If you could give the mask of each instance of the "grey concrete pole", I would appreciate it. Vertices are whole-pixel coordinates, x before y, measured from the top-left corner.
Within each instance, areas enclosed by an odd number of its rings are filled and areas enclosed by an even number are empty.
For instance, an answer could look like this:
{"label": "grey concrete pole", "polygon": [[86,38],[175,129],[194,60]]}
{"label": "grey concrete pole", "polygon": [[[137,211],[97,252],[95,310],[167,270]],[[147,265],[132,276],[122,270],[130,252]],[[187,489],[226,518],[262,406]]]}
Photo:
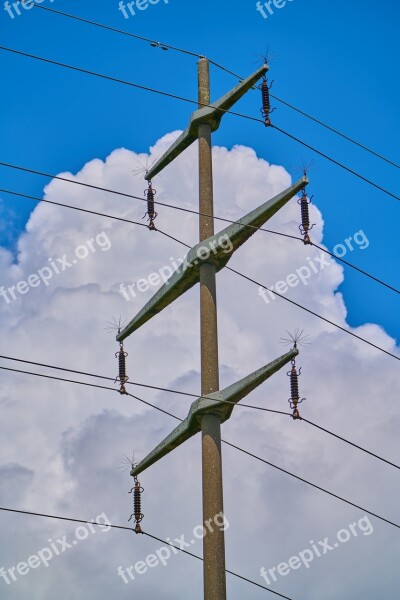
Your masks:
{"label": "grey concrete pole", "polygon": [[[216,273],[214,264],[204,263],[200,268],[201,356],[201,394],[205,395],[219,390],[218,345],[216,291]],[[213,524],[215,516],[223,511],[223,497],[221,443],[221,428],[220,417],[216,414],[208,414],[202,417],[202,474],[203,496],[203,521]],[[199,212],[210,216],[199,216],[200,241],[214,235],[211,125],[201,124],[198,131],[199,145]],[[204,573],[204,600],[226,600],[225,549],[224,532],[214,526],[212,532],[207,529],[203,541]],[[199,59],[198,70],[199,104],[210,104],[210,94],[209,63],[206,58]]]}

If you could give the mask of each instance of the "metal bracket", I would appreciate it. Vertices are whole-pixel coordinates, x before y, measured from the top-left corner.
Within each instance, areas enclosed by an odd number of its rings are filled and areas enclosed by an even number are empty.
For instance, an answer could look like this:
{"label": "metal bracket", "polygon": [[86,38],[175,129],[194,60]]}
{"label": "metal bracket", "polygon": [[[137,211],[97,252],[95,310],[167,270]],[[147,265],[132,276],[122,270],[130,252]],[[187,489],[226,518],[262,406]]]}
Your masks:
{"label": "metal bracket", "polygon": [[186,129],[159,160],[150,168],[144,179],[150,180],[154,177],[170,163],[176,158],[198,138],[198,130],[200,124],[209,124],[212,132],[217,130],[226,111],[232,107],[268,70],[269,66],[266,63],[255,72],[218,100],[209,106],[203,107],[197,110],[191,115],[188,127]]}
{"label": "metal bracket", "polygon": [[[243,244],[269,219],[309,182],[307,177],[303,177],[290,187],[243,217],[236,223],[230,225],[217,234],[195,245],[189,252],[184,262],[171,276],[146,304],[141,310],[117,336],[117,341],[122,341],[154,316],[160,312],[197,283],[200,279],[200,264],[205,263],[213,263],[218,271],[225,267],[234,252]],[[203,248],[209,249],[207,257],[201,258]],[[226,242],[229,238],[231,249],[226,248]]]}
{"label": "metal bracket", "polygon": [[236,404],[267,379],[298,355],[298,349],[293,349],[284,355],[223,390],[211,393],[194,401],[191,406],[187,417],[151,452],[131,471],[131,476],[136,476],[196,434],[201,430],[201,417],[206,414],[215,414],[219,416],[221,423],[229,419]]}

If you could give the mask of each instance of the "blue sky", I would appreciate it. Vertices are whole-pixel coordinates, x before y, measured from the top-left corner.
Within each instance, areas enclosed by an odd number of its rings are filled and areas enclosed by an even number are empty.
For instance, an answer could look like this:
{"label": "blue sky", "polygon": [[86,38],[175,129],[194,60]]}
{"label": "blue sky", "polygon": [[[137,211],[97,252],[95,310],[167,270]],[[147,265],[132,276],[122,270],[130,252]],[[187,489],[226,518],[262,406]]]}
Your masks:
{"label": "blue sky", "polygon": [[[270,78],[275,80],[273,93],[398,162],[398,84],[393,61],[398,52],[398,3],[392,0],[382,6],[376,2],[361,0],[328,4],[310,0],[294,0],[264,19],[252,2],[212,2],[192,3],[176,0],[152,6],[125,20],[115,0],[101,3],[90,0],[84,2],[46,1],[42,4],[201,53],[244,75],[252,72],[268,46],[272,53]],[[163,133],[184,127],[192,108],[187,104],[11,54],[1,50],[0,67],[2,74],[0,160],[50,172],[75,171],[93,157],[104,158],[118,146],[145,152]],[[11,20],[1,5],[1,45],[17,49],[196,99],[196,60],[190,56],[153,49],[147,44],[34,8]],[[362,228],[370,243],[366,250],[349,253],[345,258],[398,288],[399,258],[394,252],[400,203],[319,157],[310,175],[310,190],[325,219],[324,242],[331,248]],[[275,101],[278,110],[273,115],[276,124],[398,194],[398,170],[367,154]],[[264,159],[283,166],[296,177],[295,166],[314,157],[313,153],[276,132],[235,116],[226,116],[213,142],[231,148],[235,143],[251,146]],[[374,321],[400,339],[396,294],[346,268],[346,278],[341,288],[346,300],[351,326]],[[15,241],[23,229],[34,204],[1,194],[1,244],[15,248]],[[47,179],[0,167],[1,187],[40,196]],[[212,93],[213,99],[235,85],[234,77],[212,68]],[[254,91],[241,101],[236,110],[258,116],[261,98]],[[216,198],[216,214],[225,214]],[[110,213],[118,199],[110,198]],[[92,208],[97,208],[94,194]]]}

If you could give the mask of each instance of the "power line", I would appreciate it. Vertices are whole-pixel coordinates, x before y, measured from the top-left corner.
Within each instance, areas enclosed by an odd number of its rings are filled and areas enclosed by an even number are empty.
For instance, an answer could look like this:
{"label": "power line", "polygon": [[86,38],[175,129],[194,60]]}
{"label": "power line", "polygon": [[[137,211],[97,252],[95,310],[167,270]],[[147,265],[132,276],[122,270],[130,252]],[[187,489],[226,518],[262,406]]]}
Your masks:
{"label": "power line", "polygon": [[[230,574],[260,588],[270,592],[278,596],[287,600],[293,600],[287,596],[281,594],[267,587],[247,578],[225,568],[225,572]],[[147,535],[158,541],[163,543],[165,541],[152,535],[143,532]],[[203,559],[193,554],[182,549],[186,553],[202,561]],[[174,544],[169,544],[172,545]]]}
{"label": "power line", "polygon": [[[400,165],[394,162],[381,154],[380,154],[363,144],[336,129],[295,106],[292,104],[274,95],[270,91],[270,96],[279,102],[309,119],[315,122],[321,126],[359,147],[378,158],[399,169],[400,169]],[[240,80],[244,80],[241,76],[228,69],[222,65],[210,59],[208,61],[221,70],[231,75]]]}
{"label": "power line", "polygon": [[357,271],[371,279],[396,293],[400,294],[400,290],[394,287],[364,270],[336,255],[328,250],[323,248],[317,244],[312,241],[310,245],[318,249],[331,257],[336,260],[338,260],[353,269]]}
{"label": "power line", "polygon": [[[90,521],[76,518],[64,517],[57,515],[41,513],[5,507],[0,507],[0,511],[26,515],[65,521],[84,524],[90,524],[102,527],[106,526],[111,528],[133,532],[133,528],[125,526],[108,523],[99,523],[95,521]],[[225,568],[225,572],[240,579],[287,600],[293,600],[293,599],[243,576],[235,572]],[[203,561],[203,558],[176,545],[171,542],[158,537],[143,530],[141,534],[152,539],[174,548],[198,560]]]}
{"label": "power line", "polygon": [[[114,378],[82,371],[55,366],[47,363],[41,363],[27,360],[6,355],[0,355],[1,359],[27,364],[80,375],[91,377],[108,381],[115,381]],[[338,439],[383,462],[400,470],[400,466],[333,432],[309,420],[302,417],[302,421]],[[152,385],[129,381],[125,383],[133,386],[180,395],[193,398],[206,398],[203,396],[178,390]],[[292,417],[292,414],[287,412],[249,405],[240,403],[236,406],[241,406]],[[150,406],[159,410],[176,419],[181,420],[176,416],[147,402],[146,403]],[[140,401],[145,402],[143,399],[130,395]],[[105,388],[117,391],[115,388]],[[228,400],[226,403],[230,403]]]}
{"label": "power line", "polygon": [[[13,49],[8,47],[0,46],[1,50],[37,60],[43,62],[107,80],[154,93],[200,106],[205,107],[212,107],[212,104],[199,103],[198,100],[194,100],[131,82],[71,65]],[[400,196],[396,195],[385,188],[369,179],[305,142],[275,125],[270,126],[306,147],[336,165],[375,188],[395,199],[400,201]],[[228,110],[218,108],[217,110],[225,114],[230,114],[256,122],[263,124],[265,126],[264,120],[258,118]]]}
{"label": "power line", "polygon": [[229,442],[224,441],[225,444],[230,446],[278,470],[295,478],[300,481],[309,485],[341,501],[383,521],[395,527],[400,529],[400,525],[395,523],[392,521],[380,516],[373,512],[366,509],[359,505],[354,503],[315,484],[278,466],[264,459]]}
{"label": "power line", "polygon": [[13,191],[5,189],[0,189],[0,193],[6,193],[12,195],[29,199],[36,201],[54,205],[90,214],[97,216],[105,217],[110,219],[124,222],[141,226],[148,228],[147,224],[120,217],[113,215],[98,212],[58,202],[40,198],[34,196]]}
{"label": "power line", "polygon": [[193,52],[186,49],[179,48],[171,45],[154,40],[154,39],[141,36],[132,33],[125,30],[118,29],[101,23],[92,21],[75,15],[35,4],[35,7],[49,12],[67,17],[74,20],[88,24],[136,39],[140,41],[144,41],[157,46],[161,46],[165,48],[198,58],[202,58],[202,55]]}
{"label": "power line", "polygon": [[[147,227],[147,224],[120,217],[113,215],[102,213],[65,204],[10,190],[4,189],[0,189],[0,193],[5,193],[41,202],[55,205],[70,209],[75,210],[137,225]],[[146,202],[148,201],[144,198],[110,189],[67,179],[62,177],[23,167],[9,163],[0,162],[0,165],[9,168],[28,172],[34,174],[60,180],[66,182],[84,186],[114,194]],[[345,264],[360,273],[396,293],[400,294],[400,290],[357,266],[316,244],[311,242],[310,246],[313,246],[334,259]],[[304,243],[302,238],[297,236],[247,224],[245,226],[256,231],[261,231],[294,240]],[[168,208],[192,214],[203,216],[211,216],[201,212],[171,204],[161,202],[155,200],[155,204]],[[233,224],[240,224],[242,221],[236,221],[221,217],[213,216],[217,220]],[[169,236],[164,231],[164,235]]]}
{"label": "power line", "polygon": [[[274,290],[271,290],[266,286],[238,271],[226,265],[226,269],[227,269],[262,288],[300,308],[333,326],[367,344],[400,361],[400,357],[388,351],[383,348],[356,334],[334,322],[311,310],[281,294]],[[187,247],[191,247],[177,238],[168,234],[168,237],[181,244]],[[158,230],[162,233],[162,231]]]}
{"label": "power line", "polygon": [[[97,375],[54,366],[5,356],[0,356],[0,358],[28,364],[50,368],[61,371],[68,372],[115,382],[115,378]],[[222,403],[235,406],[239,406],[243,408],[250,408],[255,410],[288,416],[292,417],[292,414],[288,412],[250,405],[243,403],[238,404],[232,401],[226,400],[215,400],[211,399],[215,402]],[[157,388],[154,386],[146,386],[143,384],[139,386],[161,391],[172,392],[182,395],[186,395],[197,398],[204,398],[206,397],[161,388]],[[21,371],[23,370],[16,370],[4,367],[0,367],[0,369],[48,378],[57,380],[58,378],[48,376],[36,373]],[[120,393],[118,389],[114,388],[99,386],[94,386],[91,384],[83,384],[86,385],[92,385],[92,387],[98,387]],[[78,383],[78,382],[61,378],[58,380],[74,383]],[[138,386],[140,385],[130,382],[126,382]],[[206,400],[210,400],[207,396]],[[134,397],[138,399],[135,395]]]}
{"label": "power line", "polygon": [[387,158],[361,143],[357,141],[329,125],[314,117],[284,100],[270,93],[271,97],[295,111],[320,125],[326,129],[332,132],[378,158],[393,166],[398,169],[400,169],[400,165]]}
{"label": "power line", "polygon": [[[78,21],[133,38],[150,43],[152,46],[161,47],[189,55],[202,59],[203,55],[184,49],[176,47],[141,36],[97,22],[79,17],[75,15],[42,6],[35,5],[34,7]],[[270,96],[279,102],[323,127],[380,159],[393,166],[400,169],[400,165],[380,154],[363,144],[357,141],[333,127],[316,118],[288,102],[270,93]],[[209,59],[209,62],[221,70],[231,75],[240,80],[244,79],[238,75],[217,62]]]}
{"label": "power line", "polygon": [[279,127],[271,123],[272,128],[282,133],[293,140],[314,152],[358,178],[395,199],[400,201],[400,197],[383,187],[376,183],[336,160],[319,150],[307,143],[301,140],[292,134],[285,131]]}
{"label": "power line", "polygon": [[[248,280],[283,299],[313,315],[356,338],[394,358],[400,361],[400,358],[392,353],[356,334],[334,322],[326,318],[281,294],[274,290],[271,290],[264,285],[228,266],[227,269]],[[84,183],[82,185],[93,188],[130,197],[143,199],[120,192],[114,192],[105,188],[101,188]],[[189,248],[191,247],[177,238],[160,230],[156,230],[162,234],[179,243]],[[63,178],[55,176],[55,178],[80,185],[80,183]],[[397,292],[399,291],[392,287],[387,284],[383,284]],[[33,170],[25,169],[18,167],[15,168],[29,171],[30,172],[34,172]],[[37,172],[37,174],[45,175],[51,177],[51,175]],[[0,165],[9,166],[5,163],[0,162]],[[377,279],[375,277],[371,276],[373,279]]]}
{"label": "power line", "polygon": [[[356,338],[394,358],[400,361],[400,357],[399,357],[388,351],[343,327],[329,320],[315,312],[292,300],[274,290],[271,290],[267,287],[257,282],[249,277],[230,267],[227,267],[227,269],[248,280],[283,299],[313,315]],[[114,192],[110,190],[89,184],[72,181],[61,177],[55,176],[54,178],[84,186],[129,197],[143,199],[131,195],[120,192]],[[158,229],[160,233],[181,244],[189,248],[191,247],[177,238]],[[34,173],[33,170],[13,166],[12,168],[23,170]],[[38,174],[53,177],[51,175],[40,172],[35,172]],[[0,161],[0,165],[7,166],[11,166],[6,163]],[[398,292],[395,288],[391,288],[395,291]]]}
{"label": "power line", "polygon": [[302,421],[328,434],[333,437],[342,441],[372,456],[383,462],[400,470],[400,466],[392,462],[387,460],[368,450],[351,441],[350,441],[335,433],[305,418],[301,417]]}
{"label": "power line", "polygon": [[313,315],[331,325],[335,327],[361,341],[376,349],[381,351],[397,360],[400,360],[400,357],[377,345],[347,329],[315,312],[294,301],[279,293],[274,290],[270,290],[269,288],[253,279],[238,271],[232,268],[227,266],[226,268],[232,272],[247,280],[272,293],[298,307]]}
{"label": "power line", "polygon": [[[397,524],[379,515],[332,492],[284,469],[264,459],[225,440],[222,440],[222,442],[280,471],[296,479],[345,503],[361,510],[399,529],[400,525]],[[20,370],[4,367],[0,367],[1,370],[3,370],[31,375],[80,385],[84,385],[96,388],[109,390],[120,393],[115,388],[111,388],[104,386],[97,385],[51,376]],[[182,421],[180,418],[140,398],[129,393],[127,395],[132,397],[139,401],[152,407],[177,420]]]}

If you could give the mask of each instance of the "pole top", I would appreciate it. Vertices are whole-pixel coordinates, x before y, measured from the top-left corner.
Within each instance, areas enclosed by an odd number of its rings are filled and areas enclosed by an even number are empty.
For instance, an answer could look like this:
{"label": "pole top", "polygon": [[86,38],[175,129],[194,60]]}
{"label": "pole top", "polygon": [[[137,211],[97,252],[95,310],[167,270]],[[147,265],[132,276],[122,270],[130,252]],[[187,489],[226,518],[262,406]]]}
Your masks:
{"label": "pole top", "polygon": [[[204,124],[210,124],[211,131],[215,131],[219,128],[222,118],[226,112],[230,110],[247,91],[252,88],[257,81],[268,71],[268,65],[264,64],[258,70],[241,82],[226,94],[213,103],[208,106],[204,106],[193,112],[190,118],[189,124],[186,129],[156,163],[150,168],[145,177],[146,180],[151,180],[169,164],[174,160],[198,138],[198,133],[199,125]],[[199,61],[209,61],[205,57]]]}

